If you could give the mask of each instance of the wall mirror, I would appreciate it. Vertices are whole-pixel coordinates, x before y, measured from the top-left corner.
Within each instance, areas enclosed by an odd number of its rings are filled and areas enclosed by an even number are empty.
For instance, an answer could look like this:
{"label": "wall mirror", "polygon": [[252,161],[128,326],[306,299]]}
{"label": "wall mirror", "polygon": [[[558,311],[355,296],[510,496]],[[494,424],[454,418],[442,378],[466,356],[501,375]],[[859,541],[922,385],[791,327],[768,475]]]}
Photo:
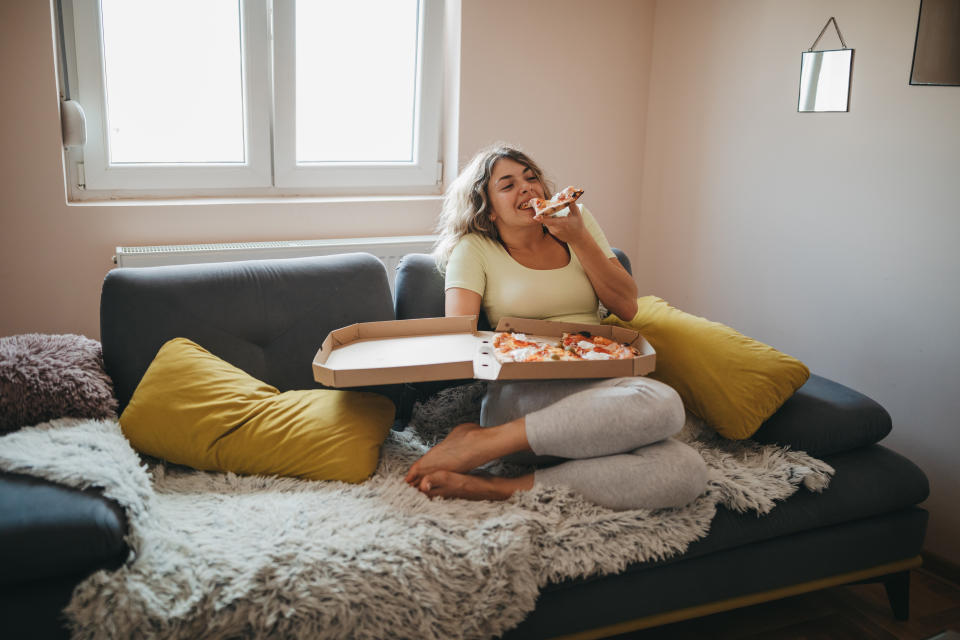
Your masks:
{"label": "wall mirror", "polygon": [[803,112],[849,112],[849,92],[851,76],[853,49],[843,49],[841,50],[804,52],[802,56],[798,111]]}
{"label": "wall mirror", "polygon": [[929,85],[952,86],[960,85],[960,0],[921,0],[910,83],[912,85]]}
{"label": "wall mirror", "polygon": [[[802,53],[798,108],[798,112],[849,112],[849,97],[853,56],[853,49],[847,48],[834,17],[830,17],[811,47],[808,51]],[[831,23],[833,23],[843,48],[836,50],[813,50]]]}

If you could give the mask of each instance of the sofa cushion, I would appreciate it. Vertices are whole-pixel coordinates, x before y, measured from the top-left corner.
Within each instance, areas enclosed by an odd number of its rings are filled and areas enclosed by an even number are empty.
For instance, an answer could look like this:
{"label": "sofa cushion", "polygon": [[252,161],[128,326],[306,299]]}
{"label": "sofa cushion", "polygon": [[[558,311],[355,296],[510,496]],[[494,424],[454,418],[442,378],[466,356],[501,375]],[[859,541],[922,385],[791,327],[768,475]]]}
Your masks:
{"label": "sofa cushion", "polygon": [[873,445],[824,458],[836,471],[829,485],[821,494],[801,489],[760,518],[753,513],[739,514],[725,508],[719,509],[711,525],[710,535],[691,544],[686,553],[665,563],[699,556],[734,547],[791,535],[804,531],[882,515],[917,505],[929,497],[930,490],[928,478],[919,467],[904,456],[881,445]]}
{"label": "sofa cushion", "polygon": [[275,474],[317,480],[336,480],[358,483],[368,478],[376,468],[380,447],[388,433],[395,413],[392,401],[376,393],[322,389],[281,392],[213,355],[193,342],[179,337],[166,343],[151,363],[119,420],[123,431],[135,449],[143,453],[197,469],[252,474]]}
{"label": "sofa cushion", "polygon": [[403,256],[397,264],[395,284],[395,312],[397,319],[407,319],[444,316],[445,295],[444,290],[444,277],[437,268],[432,255],[414,253]]}
{"label": "sofa cushion", "polygon": [[638,298],[638,311],[632,320],[625,321],[611,315],[604,321],[639,331],[657,351],[656,369],[650,376],[671,386],[679,393],[686,407],[722,435],[733,440],[750,437],[809,377],[809,370],[802,362],[771,347],[748,337],[725,325],[683,312],[654,295]]}
{"label": "sofa cushion", "polygon": [[80,335],[24,334],[0,338],[0,434],[61,417],[91,418],[96,419],[115,417],[117,405],[110,378],[104,373],[100,343]]}
{"label": "sofa cushion", "polygon": [[[802,586],[814,588],[813,582],[898,563],[901,569],[921,552],[928,516],[925,510],[915,506],[865,519],[845,521],[832,526],[806,530],[794,535],[771,538],[671,564],[609,575],[587,582],[570,583],[563,588],[542,590],[535,610],[519,625],[503,635],[501,640],[528,640],[532,638],[577,637],[606,637],[624,630],[615,626],[651,616],[662,624],[665,619],[681,619],[692,609],[717,611],[717,605],[747,596],[783,597],[775,591]],[[671,633],[677,631],[668,625],[650,635],[644,632],[630,638],[713,638],[707,630],[693,635]],[[746,638],[811,637],[778,634],[771,625],[766,632],[718,636]],[[697,628],[706,630],[710,628],[707,623]],[[850,637],[869,637],[851,633]],[[848,637],[844,634],[825,637]],[[747,613],[736,618],[747,619]]]}
{"label": "sofa cushion", "polygon": [[313,378],[311,362],[328,332],[354,323],[395,319],[386,268],[375,256],[357,253],[315,257],[139,268],[121,268],[110,271],[104,280],[101,301],[101,336],[105,369],[114,384],[121,412],[161,345],[174,337],[184,337],[193,340],[221,358],[281,391],[320,388]]}
{"label": "sofa cushion", "polygon": [[797,450],[802,450],[816,457],[826,456],[870,445],[883,439],[892,429],[891,417],[883,407],[870,398],[852,389],[817,375],[811,375],[810,379],[771,416],[752,437],[760,443],[786,445]]}

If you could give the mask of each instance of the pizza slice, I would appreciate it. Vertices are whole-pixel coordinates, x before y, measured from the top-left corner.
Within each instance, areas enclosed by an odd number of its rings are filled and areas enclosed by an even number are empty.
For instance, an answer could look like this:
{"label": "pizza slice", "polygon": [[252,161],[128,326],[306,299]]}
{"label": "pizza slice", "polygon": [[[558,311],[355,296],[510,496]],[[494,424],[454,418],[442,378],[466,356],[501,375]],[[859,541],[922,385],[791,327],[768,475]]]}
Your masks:
{"label": "pizza slice", "polygon": [[584,190],[569,186],[548,200],[540,198],[534,198],[523,204],[520,208],[525,209],[534,208],[536,217],[544,217],[548,216],[557,217],[564,217],[569,214],[568,205],[583,194]]}

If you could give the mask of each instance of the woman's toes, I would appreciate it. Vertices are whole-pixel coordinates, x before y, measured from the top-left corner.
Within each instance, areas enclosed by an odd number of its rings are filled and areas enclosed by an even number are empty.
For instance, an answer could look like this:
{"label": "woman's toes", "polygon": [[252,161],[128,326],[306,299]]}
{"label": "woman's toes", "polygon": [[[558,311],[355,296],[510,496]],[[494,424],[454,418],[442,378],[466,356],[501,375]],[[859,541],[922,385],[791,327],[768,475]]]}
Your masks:
{"label": "woman's toes", "polygon": [[451,486],[451,479],[458,475],[443,470],[431,472],[425,475],[420,479],[417,488],[423,493],[432,498],[441,496],[448,497],[448,492]]}
{"label": "woman's toes", "polygon": [[409,482],[415,481],[418,476],[440,470],[447,470],[457,472],[466,472],[489,460],[478,448],[473,441],[472,433],[476,431],[482,431],[482,427],[473,423],[464,423],[454,428],[450,434],[416,461],[407,474],[405,479]]}
{"label": "woman's toes", "polygon": [[421,492],[429,494],[433,487],[433,485],[428,475],[427,477],[420,479],[418,488]]}
{"label": "woman's toes", "polygon": [[412,485],[416,485],[419,480],[419,460],[413,464],[408,471],[404,479],[405,482]]}
{"label": "woman's toes", "polygon": [[471,500],[504,500],[510,497],[516,490],[525,490],[532,487],[532,476],[519,478],[507,478],[470,474],[464,474],[441,470],[429,473],[420,481],[419,490],[430,497],[459,498]]}

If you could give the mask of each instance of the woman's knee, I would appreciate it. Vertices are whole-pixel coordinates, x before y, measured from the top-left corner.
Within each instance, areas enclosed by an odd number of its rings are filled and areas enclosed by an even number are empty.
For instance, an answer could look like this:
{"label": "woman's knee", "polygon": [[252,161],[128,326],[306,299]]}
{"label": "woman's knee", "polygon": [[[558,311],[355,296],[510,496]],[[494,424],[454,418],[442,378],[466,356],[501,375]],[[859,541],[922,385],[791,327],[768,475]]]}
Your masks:
{"label": "woman's knee", "polygon": [[666,442],[672,443],[674,461],[673,474],[673,480],[675,489],[674,496],[675,503],[666,506],[680,507],[690,503],[706,491],[709,479],[709,470],[702,456],[694,449],[688,445],[672,439]]}
{"label": "woman's knee", "polygon": [[568,461],[552,467],[537,469],[535,479],[538,484],[567,486],[595,503],[615,510],[636,509],[653,509],[681,507],[693,501],[707,489],[709,471],[700,454],[690,446],[671,438],[638,449],[630,453]]}
{"label": "woman's knee", "polygon": [[685,410],[679,394],[671,387],[661,382],[646,377],[618,378],[615,386],[632,390],[630,395],[636,415],[642,415],[652,441],[666,439],[680,432],[685,422]]}
{"label": "woman's knee", "polygon": [[633,455],[639,457],[637,470],[644,473],[649,489],[653,495],[643,495],[640,499],[648,504],[654,503],[656,508],[671,508],[684,506],[695,500],[706,491],[709,477],[709,470],[701,455],[691,446],[672,438],[634,451]]}

